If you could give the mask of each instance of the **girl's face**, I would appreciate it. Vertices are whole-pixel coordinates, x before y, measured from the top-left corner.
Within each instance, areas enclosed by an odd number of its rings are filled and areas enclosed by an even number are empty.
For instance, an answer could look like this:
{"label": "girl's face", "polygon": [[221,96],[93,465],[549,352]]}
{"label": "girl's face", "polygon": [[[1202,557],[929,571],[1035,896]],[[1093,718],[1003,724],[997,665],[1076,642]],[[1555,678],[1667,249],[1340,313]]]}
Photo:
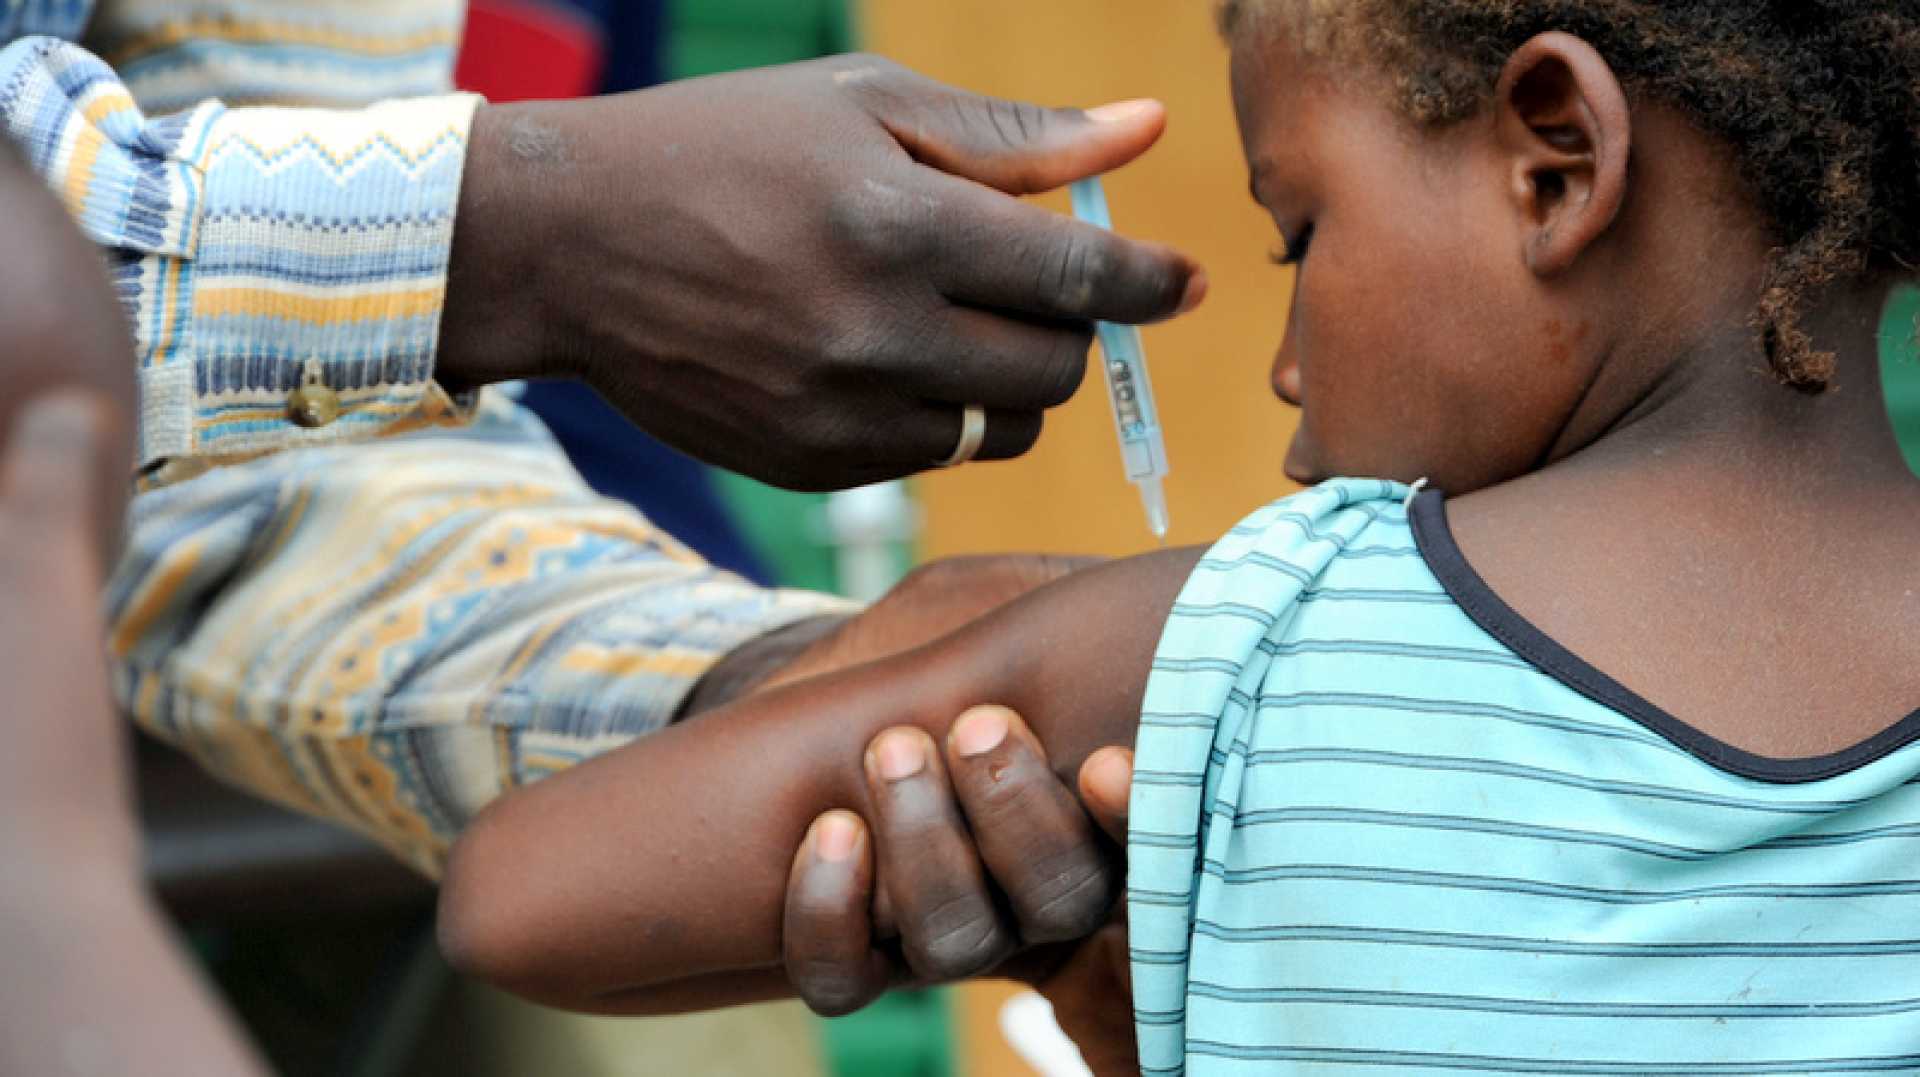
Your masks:
{"label": "girl's face", "polygon": [[1288,476],[1305,483],[1342,475],[1429,480],[1455,495],[1518,476],[1562,455],[1565,427],[1593,374],[1584,341],[1593,329],[1556,286],[1530,272],[1524,251],[1531,222],[1490,119],[1473,118],[1437,133],[1419,129],[1394,111],[1373,70],[1343,69],[1304,56],[1285,42],[1243,42],[1234,49],[1233,93],[1256,200],[1270,212],[1282,238],[1282,259],[1293,267],[1291,311],[1272,375],[1275,392],[1304,411],[1285,466]]}

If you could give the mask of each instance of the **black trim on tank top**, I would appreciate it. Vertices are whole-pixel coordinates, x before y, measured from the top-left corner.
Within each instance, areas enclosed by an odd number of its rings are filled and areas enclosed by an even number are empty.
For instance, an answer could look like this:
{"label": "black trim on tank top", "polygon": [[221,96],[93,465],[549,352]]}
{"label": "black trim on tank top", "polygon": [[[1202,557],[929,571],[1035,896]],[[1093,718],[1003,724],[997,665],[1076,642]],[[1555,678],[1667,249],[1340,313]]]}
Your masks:
{"label": "black trim on tank top", "polygon": [[1546,674],[1594,702],[1625,715],[1709,765],[1738,776],[1776,784],[1808,783],[1841,775],[1877,761],[1920,739],[1920,710],[1862,742],[1836,752],[1813,757],[1786,759],[1758,755],[1724,742],[1684,722],[1624,686],[1565,648],[1514,610],[1497,595],[1465,559],[1452,534],[1442,493],[1428,488],[1415,496],[1408,515],[1415,542],[1429,567],[1449,595],[1476,624]]}

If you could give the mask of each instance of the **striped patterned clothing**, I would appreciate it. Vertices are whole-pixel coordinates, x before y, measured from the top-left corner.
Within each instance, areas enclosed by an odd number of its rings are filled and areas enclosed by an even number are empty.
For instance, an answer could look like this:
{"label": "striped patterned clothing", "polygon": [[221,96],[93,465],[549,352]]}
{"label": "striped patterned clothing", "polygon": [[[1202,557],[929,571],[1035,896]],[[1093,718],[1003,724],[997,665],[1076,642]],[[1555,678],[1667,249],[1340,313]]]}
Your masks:
{"label": "striped patterned clothing", "polygon": [[1759,759],[1692,730],[1585,664],[1519,618],[1472,572],[1451,540],[1440,496],[1384,483],[1341,480],[1271,505],[1236,528],[1203,561],[1172,612],[1148,687],[1138,745],[1128,882],[1136,1019],[1145,1073],[1243,1074],[1400,1071],[1625,1075],[1920,1071],[1920,845],[1920,714],[1851,751],[1807,762]]}
{"label": "striped patterned clothing", "polygon": [[[140,465],[168,481],[207,467],[289,447],[353,441],[399,429],[461,420],[471,401],[454,401],[430,380],[468,129],[477,98],[451,94],[393,101],[360,111],[229,107],[211,98],[233,95],[294,105],[351,100],[361,106],[396,94],[446,90],[463,5],[437,0],[305,3],[252,1],[216,5],[125,2],[102,4],[87,41],[136,74],[126,78],[96,55],[49,35],[19,37],[0,50],[0,124],[65,201],[87,235],[108,251],[135,330],[141,393]],[[310,377],[338,393],[342,415],[325,426],[306,430],[289,419],[288,395]],[[18,29],[74,30],[76,4],[25,4]],[[424,54],[398,50],[427,38],[439,44]],[[433,61],[432,78],[414,70],[424,55]],[[336,87],[331,97],[311,92],[315,80]]]}
{"label": "striped patterned clothing", "polygon": [[[473,97],[447,93],[465,5],[447,0],[0,0],[0,122],[108,257],[134,330],[139,375],[142,488],[131,512],[129,546],[108,593],[116,693],[139,721],[227,778],[269,798],[359,829],[432,874],[461,826],[494,796],[659,728],[718,657],[756,635],[845,605],[823,596],[764,590],[712,569],[628,508],[594,496],[537,421],[495,391],[454,398],[433,381],[435,349]],[[289,395],[306,383],[333,393],[339,418],[311,430],[290,419]]]}

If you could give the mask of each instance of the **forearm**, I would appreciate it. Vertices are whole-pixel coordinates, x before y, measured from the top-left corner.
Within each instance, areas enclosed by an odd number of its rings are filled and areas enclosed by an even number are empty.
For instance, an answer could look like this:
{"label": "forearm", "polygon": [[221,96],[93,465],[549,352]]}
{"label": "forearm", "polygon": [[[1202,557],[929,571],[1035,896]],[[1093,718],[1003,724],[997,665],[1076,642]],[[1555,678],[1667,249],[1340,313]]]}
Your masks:
{"label": "forearm", "polygon": [[[1130,739],[1162,622],[1199,551],[1177,551],[1089,570],[1048,586],[944,640],[891,660],[771,691],[676,728],[507,799],[479,819],[457,848],[442,891],[442,939],[455,962],[541,1001],[577,1009],[641,1013],[764,997],[764,971],[779,960],[782,900],[792,853],[812,819],[834,807],[871,815],[862,759],[866,744],[886,727],[914,723],[938,738],[968,705],[1004,702],[1028,716],[1061,773],[1070,775],[1093,749]],[[701,985],[697,1000],[679,996],[671,986],[688,980]],[[727,995],[728,973],[744,973],[738,998]]]}

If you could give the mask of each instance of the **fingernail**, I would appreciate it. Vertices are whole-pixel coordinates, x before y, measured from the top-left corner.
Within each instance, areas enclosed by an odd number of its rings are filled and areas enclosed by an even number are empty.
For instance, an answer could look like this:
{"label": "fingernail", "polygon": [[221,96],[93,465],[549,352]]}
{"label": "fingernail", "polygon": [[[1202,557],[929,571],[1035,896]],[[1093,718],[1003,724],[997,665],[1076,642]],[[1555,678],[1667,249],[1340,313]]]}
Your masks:
{"label": "fingernail", "polygon": [[908,732],[897,732],[884,735],[874,749],[878,773],[887,782],[898,782],[918,774],[926,765],[924,746],[920,738]]}
{"label": "fingernail", "polygon": [[1203,268],[1196,268],[1187,285],[1177,313],[1181,315],[1189,313],[1200,306],[1208,294],[1210,283],[1207,273]]}
{"label": "fingernail", "polygon": [[1088,118],[1099,124],[1118,124],[1132,120],[1158,108],[1160,103],[1153,99],[1136,99],[1104,105],[1085,111]]}
{"label": "fingernail", "polygon": [[833,812],[826,815],[815,825],[815,850],[820,859],[829,863],[842,863],[852,859],[856,850],[860,835],[860,828],[852,817],[843,812]]}
{"label": "fingernail", "polygon": [[977,708],[964,714],[957,720],[950,733],[951,743],[963,758],[973,758],[991,752],[1005,741],[1009,731],[1009,724],[1005,711],[999,708]]}

